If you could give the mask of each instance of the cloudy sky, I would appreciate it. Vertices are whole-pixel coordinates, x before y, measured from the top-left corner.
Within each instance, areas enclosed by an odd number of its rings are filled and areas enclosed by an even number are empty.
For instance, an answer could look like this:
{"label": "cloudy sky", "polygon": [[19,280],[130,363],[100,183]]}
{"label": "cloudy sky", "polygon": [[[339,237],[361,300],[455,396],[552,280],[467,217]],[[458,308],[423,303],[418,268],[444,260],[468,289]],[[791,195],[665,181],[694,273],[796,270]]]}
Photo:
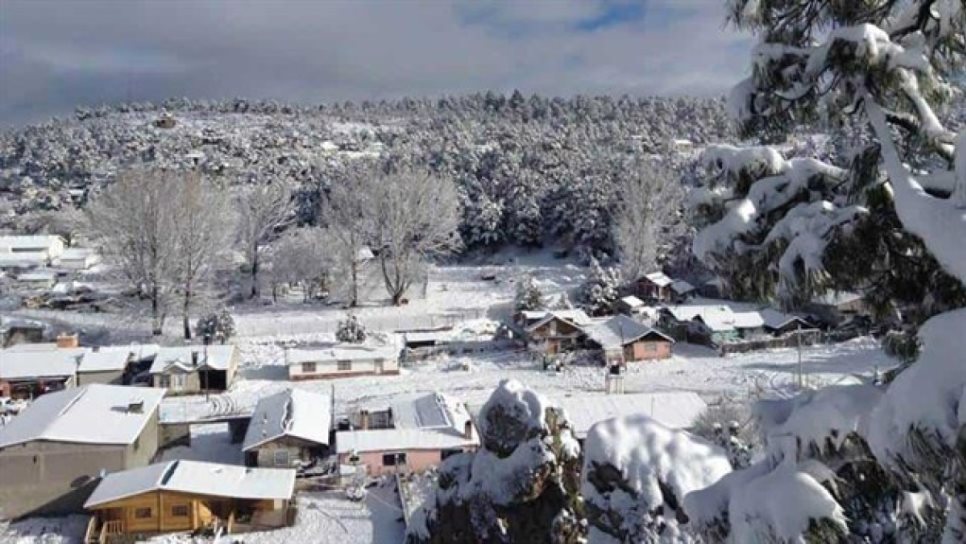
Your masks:
{"label": "cloudy sky", "polygon": [[489,89],[567,96],[579,93],[702,95],[722,94],[747,71],[749,39],[724,26],[722,0],[530,0],[497,2],[433,0],[209,0],[0,0],[0,125],[17,125],[69,112],[78,104],[90,105],[129,100],[160,100],[170,96],[273,98],[307,103],[461,93]]}

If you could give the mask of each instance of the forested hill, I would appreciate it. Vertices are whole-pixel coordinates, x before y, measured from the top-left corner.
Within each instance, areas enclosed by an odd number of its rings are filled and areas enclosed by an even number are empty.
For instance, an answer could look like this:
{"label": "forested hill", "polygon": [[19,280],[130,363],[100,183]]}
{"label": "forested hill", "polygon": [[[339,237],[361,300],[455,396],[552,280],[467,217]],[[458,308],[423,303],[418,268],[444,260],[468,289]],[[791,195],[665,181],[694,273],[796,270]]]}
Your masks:
{"label": "forested hill", "polygon": [[298,186],[301,221],[316,222],[318,192],[339,179],[354,161],[373,157],[394,165],[421,164],[456,180],[464,203],[463,238],[468,247],[505,243],[536,244],[548,236],[563,236],[577,245],[604,247],[610,242],[610,210],[617,195],[615,182],[634,159],[665,154],[675,139],[686,139],[698,144],[733,139],[732,127],[721,99],[598,97],[553,98],[489,93],[456,97],[339,104],[309,107],[274,102],[168,100],[161,104],[137,103],[91,109],[79,108],[73,117],[5,132],[0,137],[0,228],[24,228],[35,213],[84,204],[91,190],[106,183],[126,164],[141,162],[167,167],[200,169],[211,177],[231,185],[285,178]]}

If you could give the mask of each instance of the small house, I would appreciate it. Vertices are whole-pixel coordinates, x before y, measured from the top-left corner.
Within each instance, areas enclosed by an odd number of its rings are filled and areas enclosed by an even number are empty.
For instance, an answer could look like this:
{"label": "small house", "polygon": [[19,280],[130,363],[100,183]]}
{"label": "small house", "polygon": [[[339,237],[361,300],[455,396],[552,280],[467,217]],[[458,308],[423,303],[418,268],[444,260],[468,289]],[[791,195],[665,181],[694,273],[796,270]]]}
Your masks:
{"label": "small house", "polygon": [[637,296],[645,300],[664,302],[670,301],[672,297],[671,285],[675,282],[662,272],[653,272],[644,275],[633,282],[632,288]]}
{"label": "small house", "polygon": [[816,329],[816,327],[808,321],[801,317],[794,315],[784,313],[767,307],[759,312],[764,322],[764,330],[768,333],[774,336],[781,336],[796,331]]}
{"label": "small house", "polygon": [[583,441],[592,426],[601,421],[641,414],[648,416],[670,429],[687,429],[692,427],[696,418],[707,408],[706,403],[695,392],[681,391],[611,395],[597,394],[578,394],[556,398],[557,406],[563,409],[577,439]]}
{"label": "small house", "polygon": [[332,413],[332,398],[326,395],[295,389],[288,389],[260,399],[257,404],[245,435],[242,448],[248,466],[287,468],[310,465],[323,458],[329,450]]}
{"label": "small house", "polygon": [[398,472],[420,472],[435,466],[452,454],[475,450],[479,445],[479,439],[466,407],[451,397],[437,393],[429,393],[396,400],[388,409],[378,412],[360,411],[358,418],[359,427],[353,430],[337,431],[336,436],[336,450],[340,464],[364,466],[369,475],[376,476]]}
{"label": "small house", "polygon": [[66,247],[62,237],[54,235],[8,235],[0,237],[0,253],[10,256],[31,261],[42,262],[45,266],[61,255]]}
{"label": "small house", "polygon": [[100,259],[97,253],[91,248],[67,248],[59,257],[55,262],[61,268],[73,270],[86,270],[98,263]]}
{"label": "small house", "polygon": [[682,303],[691,298],[696,294],[696,288],[688,282],[683,280],[675,280],[670,284],[672,302],[678,303]]}
{"label": "small house", "polygon": [[129,354],[121,351],[105,351],[98,349],[86,350],[77,369],[77,386],[94,383],[122,385],[126,384],[126,379],[131,361]]}
{"label": "small house", "polygon": [[651,328],[624,315],[617,315],[591,327],[587,328],[587,342],[602,353],[606,363],[617,362],[623,363],[650,360],[665,359],[671,356],[674,340],[669,336],[655,329]]}
{"label": "small house", "polygon": [[427,330],[407,331],[403,333],[403,340],[405,348],[409,349],[413,349],[442,346],[451,343],[453,339],[453,329],[449,327],[444,329]]}
{"label": "small house", "polygon": [[60,349],[54,344],[20,344],[0,351],[0,395],[17,399],[32,399],[49,392],[70,388],[77,385],[77,376],[86,348],[72,348]]}
{"label": "small house", "polygon": [[95,384],[52,393],[39,397],[18,415],[0,428],[0,519],[13,519],[28,515],[79,513],[102,473],[146,466],[154,457],[158,448],[158,410],[164,390]]}
{"label": "small house", "polygon": [[629,295],[624,297],[623,297],[616,302],[615,307],[616,311],[630,316],[638,315],[646,306],[644,302],[639,298],[633,295]]}
{"label": "small house", "polygon": [[289,349],[284,353],[290,380],[325,379],[364,375],[399,374],[399,349],[394,346],[373,346],[345,344],[322,349]]}
{"label": "small house", "polygon": [[585,333],[585,328],[590,326],[594,323],[583,310],[558,310],[541,312],[538,318],[535,312],[522,312],[524,332],[527,344],[530,349],[538,352],[553,355],[577,348]]}
{"label": "small house", "polygon": [[685,337],[690,342],[715,346],[727,343],[739,342],[744,339],[760,338],[766,335],[763,318],[758,311],[735,311],[725,304],[689,304],[685,305],[667,306],[662,312],[662,323],[680,337]]}
{"label": "small house", "polygon": [[225,345],[201,345],[160,348],[150,368],[153,386],[165,388],[174,393],[197,393],[205,391],[224,391],[230,387],[237,370],[239,356],[237,348],[232,344]]}
{"label": "small house", "polygon": [[133,541],[143,535],[173,532],[191,532],[204,529],[223,530],[229,534],[283,527],[294,521],[290,512],[295,486],[295,470],[259,468],[184,460],[175,460],[107,474],[83,505],[92,516],[87,536],[104,541],[123,534]]}

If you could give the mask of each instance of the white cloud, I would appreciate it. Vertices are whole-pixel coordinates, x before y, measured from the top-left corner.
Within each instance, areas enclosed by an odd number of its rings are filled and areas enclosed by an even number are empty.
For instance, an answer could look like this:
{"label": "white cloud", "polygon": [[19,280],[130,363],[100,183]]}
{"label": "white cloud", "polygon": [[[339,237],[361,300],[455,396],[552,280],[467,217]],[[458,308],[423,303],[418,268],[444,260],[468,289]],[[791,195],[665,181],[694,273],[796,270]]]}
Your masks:
{"label": "white cloud", "polygon": [[609,2],[535,0],[486,4],[449,3],[437,0],[386,2],[328,0],[324,2],[122,2],[117,1],[52,3],[4,2],[0,31],[0,123],[12,123],[71,110],[76,103],[96,103],[123,100],[157,100],[168,96],[277,98],[305,102],[461,93],[491,88],[558,95],[587,93],[670,94],[723,94],[747,66],[747,39],[723,28],[723,7],[714,1],[650,2],[626,19],[618,18],[587,31],[577,31],[578,25],[607,15],[614,5]]}

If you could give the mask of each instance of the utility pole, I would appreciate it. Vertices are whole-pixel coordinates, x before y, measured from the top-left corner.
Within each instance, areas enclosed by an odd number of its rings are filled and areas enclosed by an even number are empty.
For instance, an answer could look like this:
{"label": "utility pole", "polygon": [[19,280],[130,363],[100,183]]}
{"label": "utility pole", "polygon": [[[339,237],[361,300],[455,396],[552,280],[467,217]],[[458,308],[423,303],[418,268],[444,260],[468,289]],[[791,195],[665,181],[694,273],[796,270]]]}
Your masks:
{"label": "utility pole", "polygon": [[796,336],[797,344],[798,370],[798,386],[799,390],[805,389],[804,388],[803,361],[802,360],[801,331],[801,322],[797,322]]}
{"label": "utility pole", "polygon": [[209,374],[210,368],[208,365],[208,348],[211,338],[210,332],[206,332],[204,335],[204,353],[203,357],[204,361],[204,384],[206,404],[210,400],[209,395]]}

